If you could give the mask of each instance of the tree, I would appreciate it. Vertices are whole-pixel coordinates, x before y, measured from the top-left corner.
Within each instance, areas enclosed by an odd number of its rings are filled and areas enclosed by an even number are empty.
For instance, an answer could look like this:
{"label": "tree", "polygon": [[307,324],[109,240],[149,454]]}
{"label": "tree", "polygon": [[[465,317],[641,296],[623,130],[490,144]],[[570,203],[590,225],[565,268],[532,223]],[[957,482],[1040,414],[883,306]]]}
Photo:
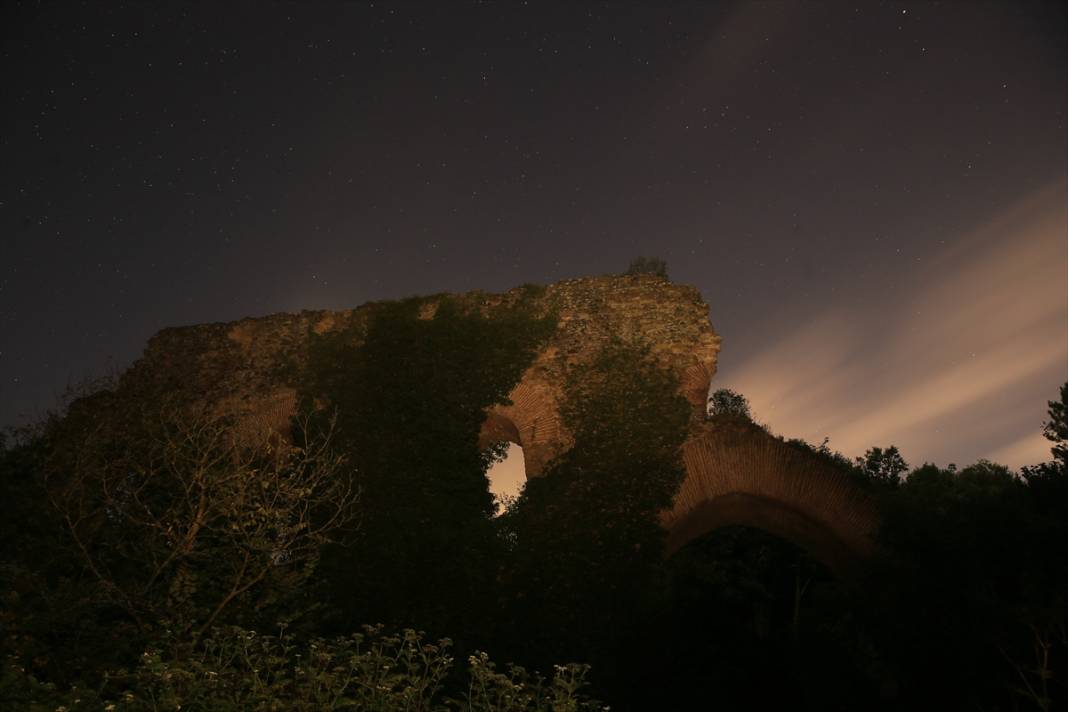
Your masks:
{"label": "tree", "polygon": [[863,473],[872,480],[893,486],[897,486],[900,482],[901,476],[907,472],[910,467],[900,454],[895,445],[884,449],[877,447],[870,448],[863,457],[856,458],[856,464]]}
{"label": "tree", "polygon": [[45,467],[47,493],[85,570],[95,584],[89,592],[99,605],[121,611],[145,633],[164,621],[175,633],[200,635],[240,600],[258,591],[268,593],[256,599],[259,606],[269,603],[273,592],[289,590],[310,576],[323,546],[351,521],[355,496],[344,458],[332,452],[333,429],[306,440],[298,428],[295,446],[274,433],[254,443],[238,442],[228,418],[175,406],[166,406],[115,429],[105,424],[80,434],[55,452]]}
{"label": "tree", "polygon": [[1065,477],[1068,473],[1068,381],[1060,389],[1060,401],[1048,401],[1048,411],[1049,419],[1043,425],[1043,436],[1052,443],[1051,451],[1052,461],[1021,468],[1021,475],[1035,491],[1042,491],[1046,497],[1052,496],[1054,501],[1061,502],[1068,500],[1068,481]]}
{"label": "tree", "polygon": [[668,281],[667,265],[665,260],[655,257],[648,257],[640,256],[631,261],[625,274],[630,275],[651,274]]}
{"label": "tree", "polygon": [[1063,680],[1053,675],[1053,663],[1061,663],[1068,654],[1068,576],[1060,563],[1068,557],[1068,381],[1060,389],[1060,401],[1048,401],[1049,420],[1044,423],[1043,435],[1051,442],[1052,461],[1022,468],[1021,474],[1031,496],[1032,508],[1027,521],[1031,534],[1025,551],[1031,563],[1026,581],[1026,603],[1021,609],[1020,622],[1026,625],[1030,645],[1024,646],[1014,655],[1006,655],[1023,685],[1017,688],[1020,695],[1042,709],[1049,709],[1053,698],[1060,699],[1068,691]]}
{"label": "tree", "polygon": [[708,412],[711,417],[720,417],[737,418],[752,421],[749,403],[743,395],[730,389],[718,389],[708,398]]}
{"label": "tree", "polygon": [[1051,451],[1055,463],[1059,464],[1062,472],[1068,470],[1068,381],[1060,387],[1060,401],[1048,401],[1048,407],[1049,420],[1044,425],[1044,437],[1053,443]]}

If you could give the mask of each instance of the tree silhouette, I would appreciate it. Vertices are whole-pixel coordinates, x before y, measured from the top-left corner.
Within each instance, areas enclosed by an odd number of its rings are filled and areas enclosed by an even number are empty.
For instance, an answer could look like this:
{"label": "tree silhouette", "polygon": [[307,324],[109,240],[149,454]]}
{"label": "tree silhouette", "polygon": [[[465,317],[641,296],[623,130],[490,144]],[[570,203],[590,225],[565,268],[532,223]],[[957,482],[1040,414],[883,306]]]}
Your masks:
{"label": "tree silhouette", "polygon": [[896,446],[891,446],[885,449],[877,447],[870,448],[863,457],[856,458],[856,464],[864,474],[876,481],[893,486],[899,485],[902,475],[909,471],[909,466],[900,454]]}
{"label": "tree silhouette", "polygon": [[667,271],[667,265],[665,260],[655,257],[651,257],[639,256],[631,262],[625,274],[629,275],[650,274],[658,276],[665,280],[669,279]]}
{"label": "tree silhouette", "polygon": [[708,398],[708,407],[709,415],[713,417],[721,416],[744,419],[751,421],[752,417],[749,404],[745,396],[730,389],[718,389]]}
{"label": "tree silhouette", "polygon": [[1054,444],[1051,450],[1055,463],[1059,464],[1063,473],[1068,465],[1068,381],[1060,387],[1060,401],[1048,401],[1048,414],[1050,419],[1044,424],[1044,436]]}

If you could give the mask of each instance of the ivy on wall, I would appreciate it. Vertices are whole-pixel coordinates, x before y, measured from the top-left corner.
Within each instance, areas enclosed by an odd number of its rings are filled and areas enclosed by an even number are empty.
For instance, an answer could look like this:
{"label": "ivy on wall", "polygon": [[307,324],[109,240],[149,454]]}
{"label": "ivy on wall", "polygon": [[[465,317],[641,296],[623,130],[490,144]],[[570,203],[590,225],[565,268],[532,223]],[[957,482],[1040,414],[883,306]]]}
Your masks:
{"label": "ivy on wall", "polygon": [[321,568],[341,628],[367,620],[412,621],[445,631],[478,623],[465,619],[475,608],[471,603],[489,594],[484,580],[493,575],[492,557],[496,539],[491,518],[494,508],[485,473],[493,457],[479,450],[477,440],[486,407],[503,402],[556,326],[555,316],[539,308],[536,290],[526,290],[517,302],[489,307],[448,297],[418,298],[374,305],[367,322],[320,335],[310,334],[308,367],[302,390],[306,407],[317,400],[323,419],[336,412],[339,444],[356,465],[361,525],[346,544],[327,551]]}

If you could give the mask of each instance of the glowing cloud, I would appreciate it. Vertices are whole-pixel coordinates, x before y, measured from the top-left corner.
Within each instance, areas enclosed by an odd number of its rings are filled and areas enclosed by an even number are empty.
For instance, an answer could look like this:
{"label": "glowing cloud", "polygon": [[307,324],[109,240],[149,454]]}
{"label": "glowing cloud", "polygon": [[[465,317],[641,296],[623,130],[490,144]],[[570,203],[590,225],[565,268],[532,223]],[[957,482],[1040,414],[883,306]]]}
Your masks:
{"label": "glowing cloud", "polygon": [[[983,456],[1015,467],[1048,459],[1048,443],[1039,436],[1047,402],[1068,377],[1068,237],[1064,182],[1057,182],[950,242],[939,257],[901,277],[918,286],[906,298],[891,302],[857,284],[843,291],[848,301],[782,337],[774,346],[715,378],[712,388],[731,387],[747,395],[756,417],[785,435],[817,442],[829,435],[832,446],[852,456],[873,445],[897,444],[913,465],[925,460],[965,464]],[[1020,432],[1020,421],[1033,423],[1030,430]]]}

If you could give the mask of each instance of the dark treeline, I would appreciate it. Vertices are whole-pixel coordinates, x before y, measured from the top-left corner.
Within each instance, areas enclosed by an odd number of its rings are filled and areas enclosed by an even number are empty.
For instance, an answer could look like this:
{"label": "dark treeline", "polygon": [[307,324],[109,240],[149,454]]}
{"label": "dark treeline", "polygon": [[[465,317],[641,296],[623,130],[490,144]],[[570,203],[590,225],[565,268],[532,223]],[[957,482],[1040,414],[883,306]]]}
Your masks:
{"label": "dark treeline", "polygon": [[[1045,429],[1054,459],[1016,473],[987,461],[966,467],[908,466],[895,448],[874,448],[856,462],[802,441],[789,442],[842,469],[874,498],[883,517],[875,554],[850,580],[840,580],[800,548],[752,528],[716,530],[666,559],[656,513],[669,505],[684,476],[680,452],[693,416],[674,379],[639,344],[615,343],[569,372],[563,416],[575,443],[497,517],[484,472],[501,450],[480,451],[476,442],[485,407],[503,400],[554,328],[554,317],[519,302],[482,314],[445,299],[427,319],[420,299],[379,306],[365,329],[309,336],[309,361],[292,376],[305,401],[291,442],[272,436],[250,445],[228,437],[228,422],[177,397],[149,404],[120,388],[102,389],[37,426],[8,434],[0,461],[4,666],[0,686],[4,709],[467,709],[551,710],[594,709],[593,697],[617,710],[724,709],[1051,709],[1065,700],[1068,516],[1068,383],[1051,405]],[[713,398],[711,419],[755,429],[744,397],[723,391]]]}

